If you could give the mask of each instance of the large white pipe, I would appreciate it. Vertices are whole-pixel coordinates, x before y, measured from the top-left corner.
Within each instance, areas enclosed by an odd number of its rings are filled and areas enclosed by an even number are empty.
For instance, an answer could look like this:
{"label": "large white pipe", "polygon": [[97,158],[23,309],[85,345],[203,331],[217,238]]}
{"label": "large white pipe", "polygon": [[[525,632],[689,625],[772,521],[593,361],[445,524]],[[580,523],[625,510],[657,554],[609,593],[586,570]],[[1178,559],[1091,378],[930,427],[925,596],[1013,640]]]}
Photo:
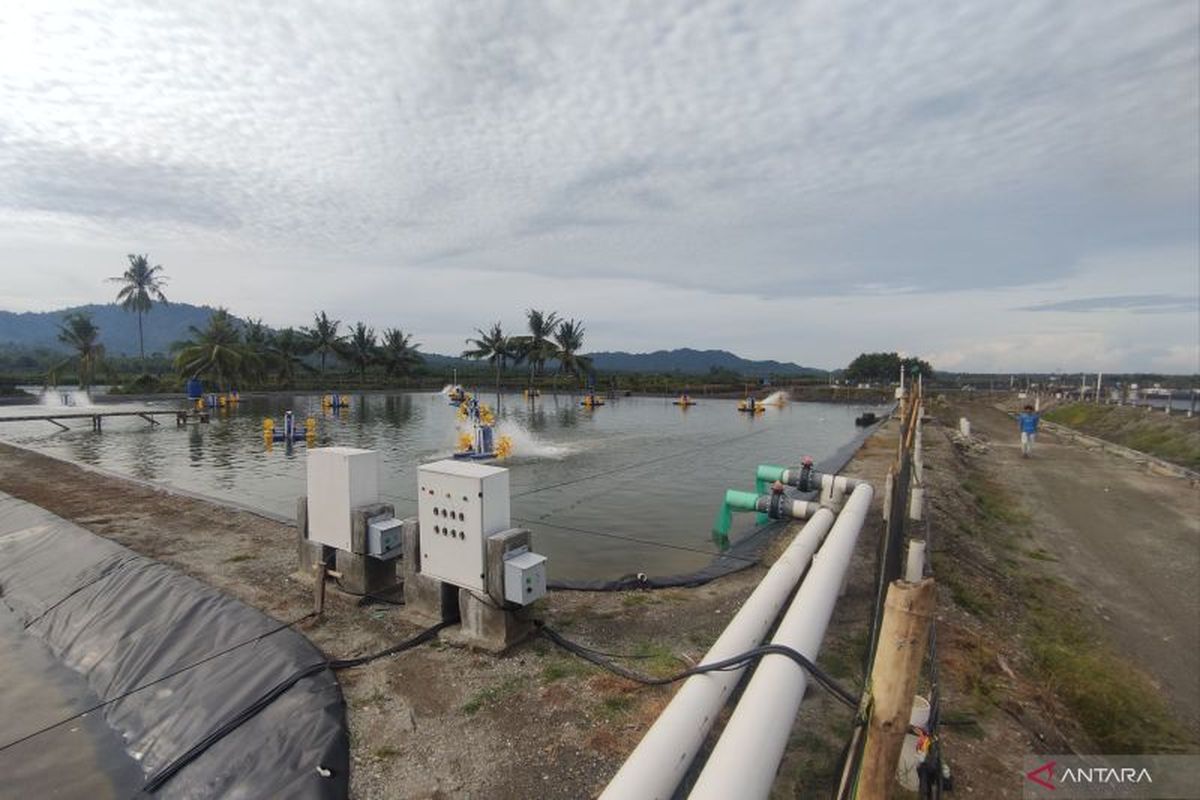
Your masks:
{"label": "large white pipe", "polygon": [[[740,670],[708,672],[688,678],[602,793],[601,800],[667,800],[672,796],[744,671]],[[705,656],[701,663],[710,663],[735,656],[760,645],[834,521],[834,514],[827,509],[818,509],[768,572]]]}
{"label": "large white pipe", "polygon": [[[717,800],[763,798],[768,797],[804,694],[808,676],[805,670],[786,656],[774,654],[763,657],[690,794],[690,800]],[[834,608],[841,579],[847,570],[874,493],[869,484],[860,484],[852,493],[829,534],[771,641],[793,648],[814,662]]]}

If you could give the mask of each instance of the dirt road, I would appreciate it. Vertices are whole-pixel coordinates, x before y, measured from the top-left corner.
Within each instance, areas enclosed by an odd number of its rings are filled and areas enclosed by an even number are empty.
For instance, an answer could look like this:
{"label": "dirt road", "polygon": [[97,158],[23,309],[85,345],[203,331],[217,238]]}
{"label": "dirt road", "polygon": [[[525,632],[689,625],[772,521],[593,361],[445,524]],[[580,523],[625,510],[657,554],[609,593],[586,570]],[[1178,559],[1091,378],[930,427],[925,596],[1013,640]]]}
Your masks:
{"label": "dirt road", "polygon": [[1181,479],[1148,474],[1133,461],[1064,442],[1049,432],[1040,433],[1032,459],[1021,458],[1016,422],[998,409],[976,405],[968,410],[973,430],[990,439],[989,471],[1007,484],[1031,518],[1036,542],[1055,559],[1060,577],[1076,588],[1093,609],[1118,647],[1158,682],[1170,704],[1193,732],[1200,731],[1200,489]]}

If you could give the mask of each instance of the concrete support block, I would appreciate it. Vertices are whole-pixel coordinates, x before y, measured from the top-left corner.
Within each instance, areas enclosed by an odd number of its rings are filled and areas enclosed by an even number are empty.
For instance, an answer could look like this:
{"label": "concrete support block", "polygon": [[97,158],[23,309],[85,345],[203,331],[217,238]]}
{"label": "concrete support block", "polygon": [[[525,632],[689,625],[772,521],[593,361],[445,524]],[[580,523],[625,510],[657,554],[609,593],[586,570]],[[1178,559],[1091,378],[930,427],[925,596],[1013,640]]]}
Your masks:
{"label": "concrete support block", "polygon": [[357,507],[351,511],[351,540],[352,552],[337,550],[336,569],[341,575],[338,586],[345,592],[356,595],[379,594],[397,588],[398,580],[396,559],[384,561],[366,555],[367,525],[370,520],[380,516],[389,517],[394,514],[394,505],[381,503]]}
{"label": "concrete support block", "polygon": [[461,588],[458,592],[458,599],[461,622],[460,627],[443,633],[441,637],[451,643],[496,654],[503,652],[531,635],[534,629],[528,610],[524,608],[512,611],[497,606],[488,596],[477,594]]}
{"label": "concrete support block", "polygon": [[378,594],[394,589],[398,584],[395,560],[381,561],[368,556],[336,550],[336,571],[341,574],[338,584],[342,591],[355,595]]}
{"label": "concrete support block", "polygon": [[489,536],[486,541],[487,591],[488,596],[495,605],[502,608],[506,605],[504,587],[504,559],[506,553],[523,547],[532,549],[531,532],[525,529],[513,528]]}
{"label": "concrete support block", "polygon": [[459,614],[458,593],[457,588],[420,573],[421,555],[420,549],[419,524],[416,518],[403,519],[402,535],[404,555],[399,564],[403,583],[404,608],[403,616],[415,624],[426,626],[457,619]]}
{"label": "concrete support block", "polygon": [[351,512],[351,552],[360,555],[367,553],[367,530],[369,521],[377,517],[394,517],[394,505],[387,503],[376,503],[354,508]]}

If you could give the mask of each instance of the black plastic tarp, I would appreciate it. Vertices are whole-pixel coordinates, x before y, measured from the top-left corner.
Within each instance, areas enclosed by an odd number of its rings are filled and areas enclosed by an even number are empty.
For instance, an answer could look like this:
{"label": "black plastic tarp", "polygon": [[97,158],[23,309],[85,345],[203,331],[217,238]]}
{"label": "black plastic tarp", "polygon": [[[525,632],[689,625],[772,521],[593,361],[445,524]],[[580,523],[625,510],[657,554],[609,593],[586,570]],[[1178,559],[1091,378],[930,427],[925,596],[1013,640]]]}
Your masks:
{"label": "black plastic tarp", "polygon": [[[0,493],[0,650],[0,712],[0,738],[0,773],[5,787],[27,797],[127,797],[139,794],[145,781],[287,678],[326,659],[298,632],[221,592],[22,501]],[[176,798],[342,798],[348,795],[349,759],[343,696],[332,672],[323,670],[300,680],[261,711],[210,746],[166,782],[153,796]]]}

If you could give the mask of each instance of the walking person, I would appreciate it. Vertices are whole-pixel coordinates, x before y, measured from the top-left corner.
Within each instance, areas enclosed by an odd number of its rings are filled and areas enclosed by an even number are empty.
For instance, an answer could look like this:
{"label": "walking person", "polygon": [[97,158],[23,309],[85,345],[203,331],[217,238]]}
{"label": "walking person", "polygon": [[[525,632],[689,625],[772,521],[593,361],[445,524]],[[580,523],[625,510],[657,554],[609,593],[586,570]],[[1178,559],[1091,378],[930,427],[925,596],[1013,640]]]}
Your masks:
{"label": "walking person", "polygon": [[1026,405],[1018,418],[1021,440],[1022,455],[1026,458],[1031,457],[1039,422],[1039,416],[1034,410],[1033,405]]}

